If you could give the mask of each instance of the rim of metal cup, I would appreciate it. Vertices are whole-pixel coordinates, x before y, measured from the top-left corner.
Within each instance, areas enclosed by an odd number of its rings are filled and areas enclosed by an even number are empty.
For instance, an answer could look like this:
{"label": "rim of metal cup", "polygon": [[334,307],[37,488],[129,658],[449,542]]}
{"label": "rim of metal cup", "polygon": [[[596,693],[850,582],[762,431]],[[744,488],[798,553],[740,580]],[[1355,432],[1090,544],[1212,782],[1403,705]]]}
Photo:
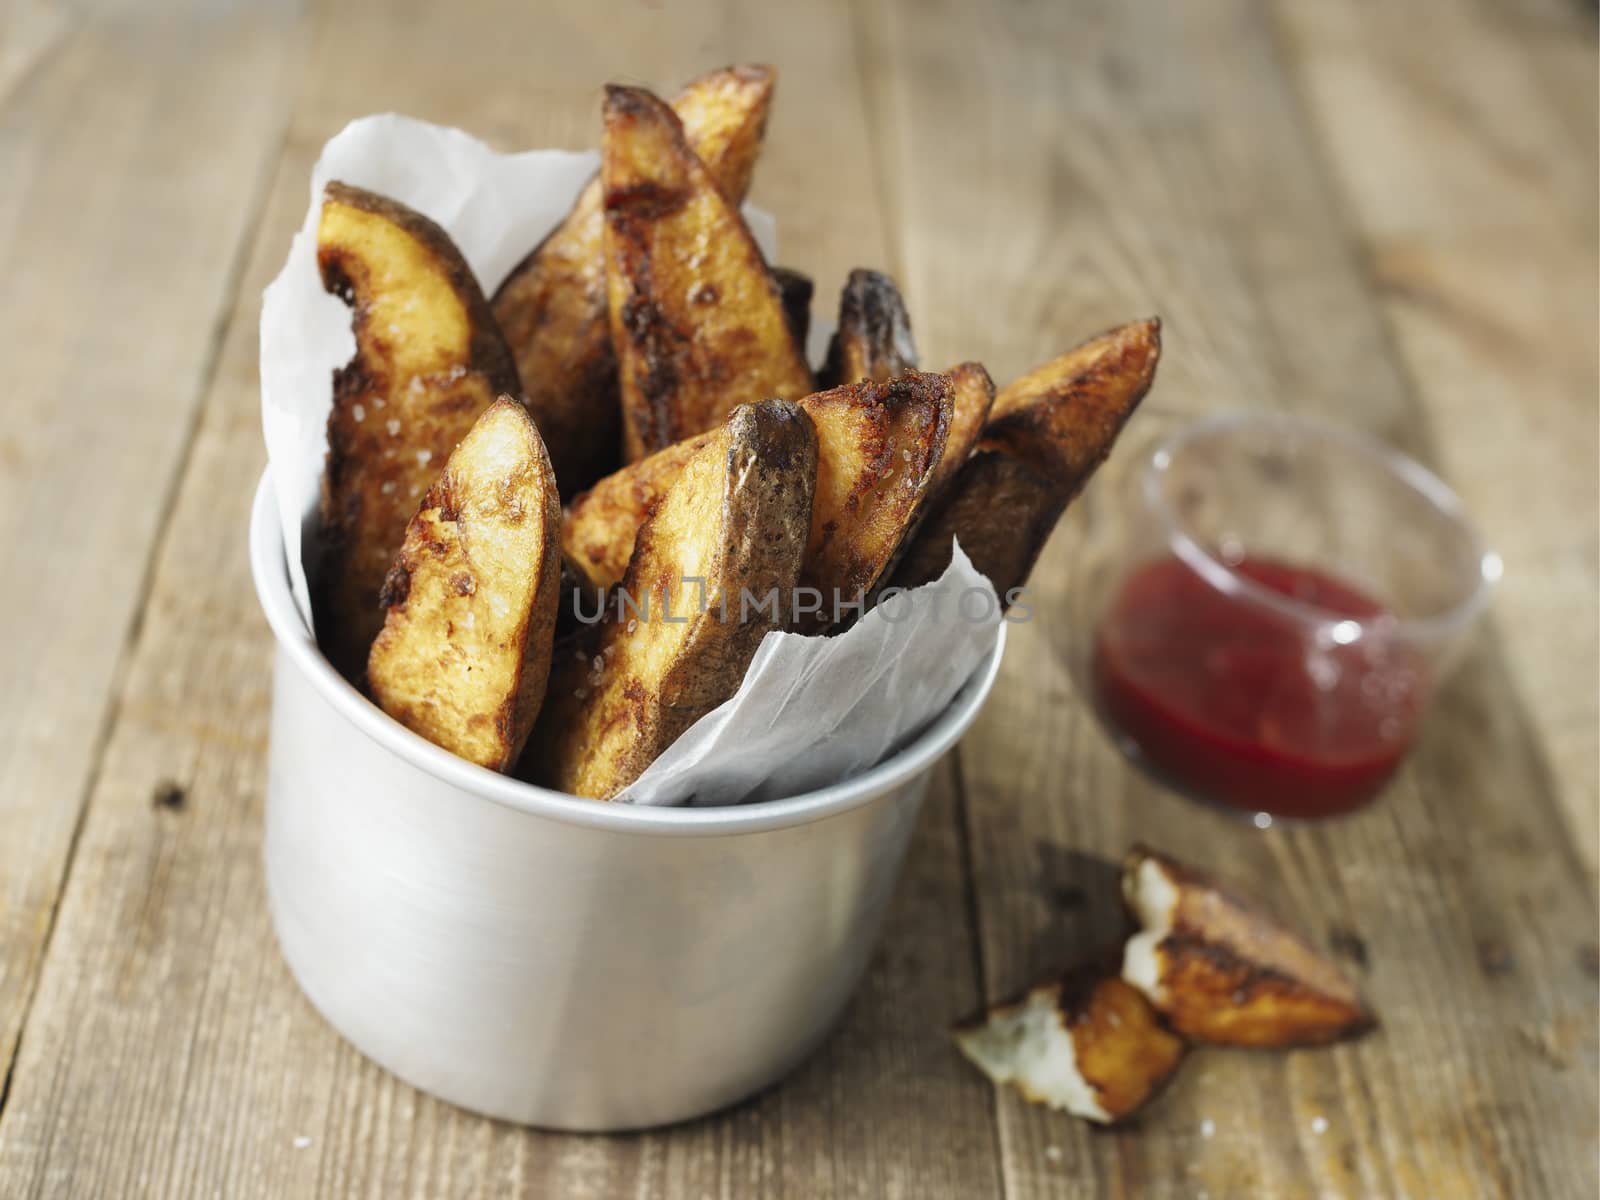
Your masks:
{"label": "rim of metal cup", "polygon": [[[1450,637],[1468,627],[1486,606],[1492,587],[1503,575],[1503,561],[1485,542],[1457,494],[1431,470],[1376,437],[1322,419],[1291,414],[1247,411],[1228,413],[1199,420],[1161,439],[1146,459],[1142,481],[1143,500],[1162,522],[1169,546],[1187,565],[1218,591],[1256,603],[1306,625],[1330,630],[1333,641],[1348,644],[1368,635],[1424,640]],[[1223,438],[1249,428],[1269,430],[1276,435],[1336,443],[1346,451],[1370,459],[1422,497],[1467,537],[1478,566],[1471,586],[1454,605],[1437,613],[1410,618],[1389,614],[1364,620],[1338,616],[1307,602],[1291,598],[1251,580],[1199,543],[1186,529],[1166,499],[1162,484],[1176,454],[1200,440]]]}
{"label": "rim of metal cup", "polygon": [[975,719],[996,678],[1006,642],[1006,626],[1002,620],[992,652],[967,681],[947,708],[911,743],[876,766],[844,782],[789,798],[737,806],[692,808],[609,803],[571,796],[517,780],[463,760],[423,739],[382,712],[333,669],[316,646],[292,597],[269,469],[263,472],[251,509],[250,563],[259,601],[277,643],[323,698],[358,730],[385,749],[445,783],[516,810],[570,824],[643,835],[704,836],[762,832],[811,823],[849,810],[927,770],[957,741]]}

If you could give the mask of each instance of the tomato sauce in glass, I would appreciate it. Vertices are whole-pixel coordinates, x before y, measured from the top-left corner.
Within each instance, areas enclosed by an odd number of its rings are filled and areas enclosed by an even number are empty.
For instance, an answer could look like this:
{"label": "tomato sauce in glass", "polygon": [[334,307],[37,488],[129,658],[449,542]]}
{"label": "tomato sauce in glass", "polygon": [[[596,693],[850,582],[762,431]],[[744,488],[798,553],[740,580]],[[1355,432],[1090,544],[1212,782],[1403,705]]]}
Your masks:
{"label": "tomato sauce in glass", "polygon": [[[1425,698],[1426,677],[1416,653],[1381,636],[1318,645],[1308,623],[1247,597],[1225,594],[1207,583],[1180,559],[1171,556],[1141,566],[1126,580],[1097,631],[1092,676],[1096,700],[1109,722],[1134,743],[1143,759],[1186,789],[1233,807],[1292,817],[1316,817],[1349,811],[1373,799],[1409,750]],[[1329,615],[1364,622],[1385,615],[1383,607],[1354,587],[1317,569],[1265,559],[1247,559],[1230,567],[1238,575]]]}

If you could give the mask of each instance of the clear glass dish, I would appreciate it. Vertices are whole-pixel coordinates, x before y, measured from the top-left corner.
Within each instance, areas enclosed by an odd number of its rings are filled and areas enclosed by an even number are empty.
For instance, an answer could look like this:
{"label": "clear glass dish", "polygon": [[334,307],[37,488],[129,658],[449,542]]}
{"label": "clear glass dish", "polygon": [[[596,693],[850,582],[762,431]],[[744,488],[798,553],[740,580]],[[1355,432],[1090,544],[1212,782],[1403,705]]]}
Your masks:
{"label": "clear glass dish", "polygon": [[1485,547],[1452,491],[1423,466],[1371,437],[1319,421],[1279,414],[1241,413],[1204,420],[1159,439],[1092,506],[1071,598],[1071,658],[1075,679],[1110,735],[1133,762],[1186,795],[1249,814],[1263,827],[1274,817],[1311,818],[1351,811],[1374,799],[1408,752],[1429,706],[1501,570],[1500,558]]}

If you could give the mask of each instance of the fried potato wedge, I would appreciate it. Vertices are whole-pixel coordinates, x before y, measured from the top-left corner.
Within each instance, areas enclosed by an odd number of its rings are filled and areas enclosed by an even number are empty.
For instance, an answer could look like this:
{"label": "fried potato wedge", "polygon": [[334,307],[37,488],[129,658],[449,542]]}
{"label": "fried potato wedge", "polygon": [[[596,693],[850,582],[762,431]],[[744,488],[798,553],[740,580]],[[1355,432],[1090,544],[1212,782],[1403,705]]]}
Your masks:
{"label": "fried potato wedge", "polygon": [[536,729],[525,771],[536,782],[581,796],[604,800],[615,797],[691,724],[736,692],[761,639],[788,615],[810,524],[817,446],[813,424],[797,404],[775,399],[741,407],[699,444],[641,529],[618,595],[602,621],[559,650],[544,716]]}
{"label": "fried potato wedge", "polygon": [[[531,411],[545,439],[564,498],[576,494],[621,464],[621,416],[617,393],[617,369],[610,334],[605,281],[603,196],[598,173],[579,195],[567,217],[516,266],[494,294],[493,310],[516,357]],[[690,148],[733,206],[745,197],[761,146],[775,82],[771,67],[747,65],[715,70],[691,82],[673,102]]]}
{"label": "fried potato wedge", "polygon": [[990,414],[996,395],[994,384],[986,369],[977,362],[964,362],[945,372],[950,391],[952,412],[950,430],[945,449],[930,480],[928,495],[932,498],[942,493],[957,475],[976,445]]}
{"label": "fried potato wedge", "polygon": [[852,270],[841,292],[837,330],[831,338],[825,363],[818,376],[824,388],[868,380],[881,382],[917,368],[917,355],[911,332],[909,315],[893,278],[875,270],[859,268]]}
{"label": "fried potato wedge", "polygon": [[318,259],[324,286],[352,306],[356,351],[354,359],[335,373],[314,599],[318,637],[325,654],[347,678],[359,682],[373,638],[384,621],[378,595],[418,504],[456,445],[498,394],[521,395],[516,367],[472,272],[446,233],[426,217],[384,197],[336,182],[327,185],[318,228]]}
{"label": "fried potato wedge", "polygon": [[812,391],[811,373],[786,321],[781,294],[745,223],[688,144],[680,122],[668,106],[644,89],[613,86],[607,88],[601,174],[606,218],[604,241],[612,344],[618,358],[625,458],[630,462],[721,423],[736,405],[771,397],[797,399]]}
{"label": "fried potato wedge", "polygon": [[772,276],[779,290],[786,322],[795,345],[804,353],[810,331],[811,305],[814,294],[814,284],[811,278],[796,270],[780,266],[772,268]]}
{"label": "fried potato wedge", "polygon": [[[824,596],[823,609],[800,626],[805,632],[817,632],[832,615],[833,596],[845,603],[864,593],[870,595],[902,545],[928,489],[931,474],[944,455],[951,419],[951,385],[945,377],[915,372],[884,384],[860,383],[810,395],[798,403],[815,424],[818,445],[815,499],[801,583]],[[701,435],[666,448],[608,477],[569,505],[562,528],[563,551],[599,586],[610,586],[622,577],[638,530],[710,435]]]}
{"label": "fried potato wedge", "polygon": [[1253,1047],[1287,1047],[1319,1044],[1365,1032],[1376,1024],[1374,1015],[1339,969],[1255,901],[1237,894],[1207,874],[1142,845],[1134,845],[1123,862],[1122,886],[1125,903],[1142,928],[1125,944],[1122,979],[1140,990],[1178,1032],[1194,1040]]}
{"label": "fried potato wedge", "polygon": [[893,585],[910,588],[937,578],[950,563],[952,538],[957,538],[976,568],[990,579],[1003,603],[1009,605],[1025,581],[1062,512],[1108,454],[1122,428],[1150,388],[1160,355],[1159,320],[1152,319],[1121,326],[1090,340],[1001,390],[972,452],[931,508],[895,573]]}
{"label": "fried potato wedge", "polygon": [[532,728],[546,689],[558,602],[560,511],[552,468],[535,425],[521,404],[503,397],[486,410],[456,448],[408,526],[401,552],[382,589],[386,620],[371,649],[367,675],[373,700],[389,715],[441,747],[492,770],[505,770],[515,762]]}
{"label": "fried potato wedge", "polygon": [[1014,1084],[1030,1102],[1044,1104],[1103,1125],[1125,1119],[1155,1095],[1174,1076],[1186,1053],[1186,1042],[1163,1026],[1155,1010],[1137,990],[1097,963],[1088,963],[1042,983],[955,1026],[952,1033],[959,1049],[997,1085]]}

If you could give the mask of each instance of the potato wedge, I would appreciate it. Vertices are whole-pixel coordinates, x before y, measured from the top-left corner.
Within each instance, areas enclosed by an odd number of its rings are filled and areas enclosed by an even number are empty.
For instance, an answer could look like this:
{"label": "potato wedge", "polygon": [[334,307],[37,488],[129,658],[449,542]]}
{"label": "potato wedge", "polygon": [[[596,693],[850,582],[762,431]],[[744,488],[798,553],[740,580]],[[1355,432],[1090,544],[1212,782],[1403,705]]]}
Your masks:
{"label": "potato wedge", "polygon": [[897,287],[890,276],[874,270],[859,268],[852,270],[841,293],[837,330],[831,338],[825,363],[818,377],[824,388],[863,381],[881,382],[917,368],[917,355],[911,332],[909,316]]}
{"label": "potato wedge", "polygon": [[497,771],[516,762],[537,715],[546,689],[558,602],[560,511],[552,468],[534,423],[520,403],[502,397],[487,409],[455,449],[407,528],[403,546],[382,590],[386,622],[372,645],[368,666],[369,687],[376,704],[407,727],[461,757]]}
{"label": "potato wedge", "polygon": [[972,452],[990,415],[995,399],[995,386],[986,369],[977,362],[964,362],[944,372],[950,388],[952,414],[950,431],[944,452],[935,468],[928,490],[930,501],[944,491],[954,479]]}
{"label": "potato wedge", "polygon": [[816,433],[804,411],[794,402],[771,400],[740,407],[699,445],[641,529],[619,592],[632,603],[609,606],[604,619],[558,652],[545,714],[536,730],[524,772],[535,781],[579,796],[605,800],[616,796],[689,726],[736,691],[763,636],[789,614],[810,523],[817,450]]}
{"label": "potato wedge", "polygon": [[893,577],[894,586],[910,588],[939,577],[950,563],[952,538],[956,536],[976,568],[991,580],[1003,604],[1010,607],[1060,516],[1108,453],[1121,429],[1151,387],[1160,352],[1159,320],[1151,319],[1122,326],[1096,337],[1018,380],[1000,392],[973,451],[930,509]]}
{"label": "potato wedge", "polygon": [[797,399],[811,392],[811,373],[788,327],[779,290],[743,220],[688,145],[680,122],[668,106],[644,89],[610,86],[606,96],[601,175],[606,216],[604,241],[612,345],[618,355],[624,457],[630,462],[721,423],[736,405],[771,397]]}
{"label": "potato wedge", "polygon": [[[802,583],[824,596],[824,611],[811,616],[800,628],[813,633],[826,626],[836,593],[844,603],[864,592],[870,595],[902,544],[926,492],[933,469],[942,459],[951,420],[950,386],[943,376],[915,373],[883,384],[861,383],[810,395],[799,403],[815,424],[818,443],[817,483]],[[621,579],[638,530],[710,435],[701,435],[669,447],[606,478],[569,505],[563,524],[563,551],[602,588]]]}
{"label": "potato wedge", "polygon": [[1124,860],[1122,882],[1125,903],[1143,928],[1125,944],[1122,979],[1140,990],[1178,1032],[1192,1039],[1230,1045],[1276,1047],[1315,1045],[1364,1032],[1375,1026],[1375,1017],[1337,967],[1253,900],[1240,896],[1207,874],[1142,845],[1134,845]]}
{"label": "potato wedge", "polygon": [[318,637],[325,654],[346,677],[359,683],[373,639],[384,621],[378,594],[424,492],[431,486],[451,451],[498,394],[521,395],[516,367],[472,272],[445,232],[426,217],[384,197],[336,182],[327,185],[318,230],[318,260],[325,287],[352,305],[356,356],[335,374],[322,500],[322,524],[313,600]]}
{"label": "potato wedge", "polygon": [[1165,1028],[1144,995],[1098,963],[1088,963],[1042,983],[955,1026],[952,1032],[959,1049],[997,1085],[1013,1083],[1029,1101],[1047,1105],[1103,1125],[1125,1119],[1155,1095],[1174,1075],[1186,1053],[1186,1042]]}
{"label": "potato wedge", "polygon": [[[531,411],[548,446],[563,498],[576,494],[621,464],[621,415],[617,395],[617,371],[608,318],[603,247],[603,197],[598,174],[580,193],[568,216],[515,267],[495,292],[492,308],[516,357]],[[719,69],[692,81],[673,102],[689,145],[732,205],[738,206],[745,196],[761,145],[775,82],[772,67],[749,65]]]}
{"label": "potato wedge", "polygon": [[779,290],[785,317],[792,339],[804,355],[810,329],[811,305],[814,294],[814,283],[809,277],[796,270],[780,266],[772,268],[772,276]]}

